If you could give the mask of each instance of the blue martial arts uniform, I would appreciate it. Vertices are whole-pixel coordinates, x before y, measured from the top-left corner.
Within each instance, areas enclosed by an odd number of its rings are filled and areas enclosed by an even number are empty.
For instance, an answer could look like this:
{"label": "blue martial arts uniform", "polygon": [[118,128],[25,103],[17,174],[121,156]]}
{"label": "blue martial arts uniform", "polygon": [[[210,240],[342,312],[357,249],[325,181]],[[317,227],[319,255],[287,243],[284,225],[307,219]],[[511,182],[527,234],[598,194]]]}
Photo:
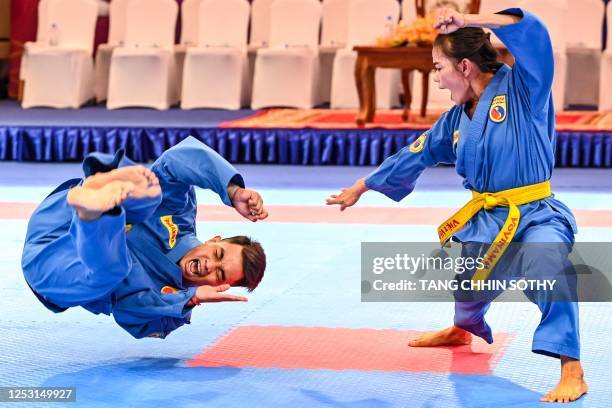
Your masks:
{"label": "blue martial arts uniform", "polygon": [[[545,26],[538,18],[526,11],[515,8],[499,12],[522,17],[519,21],[493,30],[516,59],[513,67],[501,66],[487,86],[479,101],[472,118],[467,117],[465,105],[455,106],[443,115],[433,126],[411,145],[384,161],[379,168],[367,177],[365,183],[369,188],[380,192],[397,201],[401,200],[413,190],[416,180],[424,169],[441,163],[454,164],[467,189],[479,192],[495,192],[544,182],[550,179],[554,164],[555,117],[551,92],[553,77],[553,53],[550,38]],[[513,241],[523,243],[540,242],[572,245],[577,228],[571,210],[553,197],[520,206],[521,219]],[[579,359],[578,305],[573,302],[549,302],[536,297],[535,301],[542,312],[542,320],[534,335],[533,352],[557,357],[561,354]],[[481,210],[453,238],[459,242],[492,243],[508,216],[508,207],[498,207],[491,210]],[[483,318],[490,304],[486,302],[455,302],[455,325],[492,342],[491,330]],[[564,269],[568,262],[559,252],[524,258],[523,274],[528,277],[542,267]]]}
{"label": "blue martial arts uniform", "polygon": [[[80,179],[70,180],[59,187],[41,203],[30,220],[22,259],[24,275],[30,287],[45,306],[56,313],[79,305],[94,313],[112,314],[117,323],[135,337],[164,337],[190,320],[192,309],[185,306],[195,293],[196,287],[187,287],[183,282],[181,269],[177,263],[189,250],[201,244],[196,235],[196,215],[197,205],[194,186],[215,191],[226,205],[232,205],[227,193],[227,186],[231,183],[244,187],[244,180],[237,170],[210,148],[191,137],[166,151],[151,167],[159,179],[162,192],[162,197],[139,200],[128,199],[123,205],[93,221],[81,221],[65,200],[70,187],[80,184]],[[83,164],[85,176],[133,164],[120,150],[115,156],[95,153],[87,157]]]}

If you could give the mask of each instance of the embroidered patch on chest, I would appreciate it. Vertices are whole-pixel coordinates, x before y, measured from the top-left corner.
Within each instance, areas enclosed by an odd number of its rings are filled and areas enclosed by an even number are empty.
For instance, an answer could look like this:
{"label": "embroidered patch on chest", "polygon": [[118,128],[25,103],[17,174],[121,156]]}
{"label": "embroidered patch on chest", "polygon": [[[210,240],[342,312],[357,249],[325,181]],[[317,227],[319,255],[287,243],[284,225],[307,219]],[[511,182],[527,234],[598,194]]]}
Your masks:
{"label": "embroidered patch on chest", "polygon": [[496,123],[501,123],[506,119],[507,113],[507,108],[506,95],[499,95],[493,99],[489,113],[490,120]]}
{"label": "embroidered patch on chest", "polygon": [[164,226],[165,226],[169,233],[169,238],[168,242],[169,248],[173,248],[175,246],[177,237],[179,230],[177,225],[173,223],[171,214],[167,216],[163,216],[159,218]]}
{"label": "embroidered patch on chest", "polygon": [[425,142],[427,135],[426,131],[425,133],[424,133],[420,136],[411,144],[409,148],[410,152],[414,153],[418,153],[419,152],[424,148]]}
{"label": "embroidered patch on chest", "polygon": [[175,288],[170,286],[165,286],[161,288],[160,292],[163,294],[172,294],[178,292],[178,289]]}

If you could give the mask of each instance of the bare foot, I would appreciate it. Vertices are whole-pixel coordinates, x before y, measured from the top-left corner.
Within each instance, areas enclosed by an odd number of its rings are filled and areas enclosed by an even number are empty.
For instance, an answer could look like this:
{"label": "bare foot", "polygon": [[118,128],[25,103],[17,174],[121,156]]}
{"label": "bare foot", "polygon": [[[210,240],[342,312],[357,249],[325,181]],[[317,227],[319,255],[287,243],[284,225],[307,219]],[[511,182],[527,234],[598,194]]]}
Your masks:
{"label": "bare foot", "polygon": [[465,345],[471,344],[472,340],[472,335],[468,332],[455,326],[454,326],[435,332],[426,333],[416,339],[410,341],[408,345],[412,347],[431,347],[442,346]]}
{"label": "bare foot", "polygon": [[113,181],[98,189],[91,189],[80,186],[74,187],[68,192],[67,199],[68,204],[74,207],[80,219],[87,221],[91,221],[100,217],[103,213],[112,209],[121,204],[130,194],[134,189],[133,183],[122,181]]}
{"label": "bare foot", "polygon": [[109,172],[99,173],[89,177],[85,180],[82,186],[87,189],[99,189],[114,181],[119,181],[130,182],[135,186],[130,195],[131,198],[144,198],[155,197],[162,193],[159,185],[159,181],[154,172],[141,165],[136,165],[115,169]]}
{"label": "bare foot", "polygon": [[557,386],[551,391],[544,396],[541,400],[543,402],[555,402],[566,403],[574,401],[578,399],[588,391],[588,386],[584,379],[584,373],[580,361],[565,356],[561,356],[561,378]]}

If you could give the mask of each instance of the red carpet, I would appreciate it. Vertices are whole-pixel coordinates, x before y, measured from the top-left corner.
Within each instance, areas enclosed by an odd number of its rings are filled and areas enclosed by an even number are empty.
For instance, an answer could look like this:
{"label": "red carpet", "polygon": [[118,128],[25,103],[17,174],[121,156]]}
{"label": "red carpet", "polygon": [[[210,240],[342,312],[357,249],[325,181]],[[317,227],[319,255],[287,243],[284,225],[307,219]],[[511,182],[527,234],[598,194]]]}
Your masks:
{"label": "red carpet", "polygon": [[[291,109],[271,109],[269,110],[262,110],[251,116],[241,119],[222,123],[220,126],[226,128],[305,128],[328,129],[358,129],[355,120],[356,110],[313,109],[309,110]],[[556,131],[612,131],[612,112],[563,112],[556,115]],[[398,110],[382,110],[377,112],[374,123],[365,125],[366,128],[405,129],[428,129],[439,117],[442,112],[429,112],[426,118],[421,118],[416,112],[411,115],[409,122],[403,122],[401,117],[402,111]]]}
{"label": "red carpet", "polygon": [[407,346],[407,342],[421,334],[415,331],[310,327],[252,326],[240,326],[227,334],[186,365],[193,367],[240,367],[263,368],[351,370],[366,371],[453,373],[468,374],[492,374],[495,364],[499,361],[510,338],[508,334],[496,334],[494,343],[490,345],[476,337],[472,345],[464,346],[425,348],[413,348]]}

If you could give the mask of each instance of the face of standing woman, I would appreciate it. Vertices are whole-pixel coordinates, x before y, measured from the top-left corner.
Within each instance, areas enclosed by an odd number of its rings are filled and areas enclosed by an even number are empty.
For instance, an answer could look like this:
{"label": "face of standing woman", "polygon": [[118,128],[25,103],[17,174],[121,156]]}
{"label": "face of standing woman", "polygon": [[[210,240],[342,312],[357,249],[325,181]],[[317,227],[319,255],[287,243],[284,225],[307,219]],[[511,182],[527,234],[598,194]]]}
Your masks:
{"label": "face of standing woman", "polygon": [[470,75],[473,71],[472,63],[467,59],[457,62],[453,59],[448,57],[443,54],[439,47],[434,47],[432,51],[433,65],[434,63],[433,79],[438,85],[439,89],[448,89],[451,93],[451,99],[456,105],[460,105],[470,100],[473,96],[473,92],[470,86]]}

